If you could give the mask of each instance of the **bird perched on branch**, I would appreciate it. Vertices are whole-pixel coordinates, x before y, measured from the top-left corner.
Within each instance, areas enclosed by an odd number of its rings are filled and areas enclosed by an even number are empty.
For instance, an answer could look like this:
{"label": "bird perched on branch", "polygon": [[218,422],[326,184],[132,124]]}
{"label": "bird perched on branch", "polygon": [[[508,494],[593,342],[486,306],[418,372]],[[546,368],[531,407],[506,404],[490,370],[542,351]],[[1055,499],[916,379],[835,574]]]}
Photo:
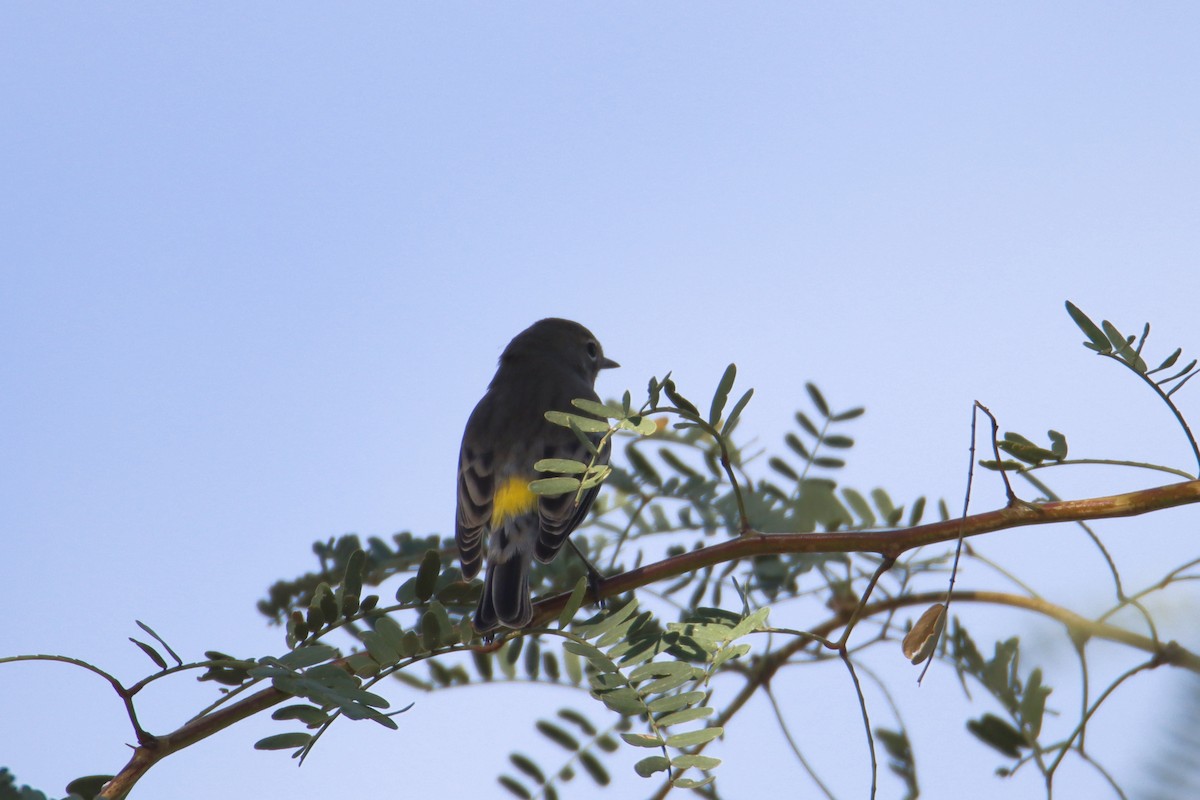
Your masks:
{"label": "bird perched on branch", "polygon": [[[573,398],[598,399],[593,385],[600,370],[620,366],[606,356],[594,335],[578,322],[547,317],[518,334],[503,351],[494,378],[468,420],[461,445],[457,489],[456,539],[463,575],[469,579],[478,574],[486,545],[487,556],[483,590],[474,619],[475,629],[483,634],[501,627],[523,628],[532,620],[529,574],[533,558],[548,564],[589,511],[599,486],[590,488],[576,503],[576,491],[556,496],[535,495],[528,483],[540,477],[532,467],[540,459],[555,458],[589,463],[593,455],[571,429],[547,422],[545,411],[570,411]],[[607,450],[603,450],[598,463],[607,463]]]}

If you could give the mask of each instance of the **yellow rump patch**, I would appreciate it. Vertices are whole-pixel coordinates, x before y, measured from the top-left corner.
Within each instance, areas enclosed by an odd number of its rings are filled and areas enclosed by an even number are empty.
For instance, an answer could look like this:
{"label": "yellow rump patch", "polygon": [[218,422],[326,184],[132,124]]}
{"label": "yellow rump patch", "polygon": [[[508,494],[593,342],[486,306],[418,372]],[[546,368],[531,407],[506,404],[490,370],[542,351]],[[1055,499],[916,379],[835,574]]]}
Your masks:
{"label": "yellow rump patch", "polygon": [[530,490],[528,481],[518,477],[514,477],[507,480],[497,488],[494,495],[490,525],[494,528],[498,526],[507,518],[519,516],[531,511],[536,505],[538,497]]}

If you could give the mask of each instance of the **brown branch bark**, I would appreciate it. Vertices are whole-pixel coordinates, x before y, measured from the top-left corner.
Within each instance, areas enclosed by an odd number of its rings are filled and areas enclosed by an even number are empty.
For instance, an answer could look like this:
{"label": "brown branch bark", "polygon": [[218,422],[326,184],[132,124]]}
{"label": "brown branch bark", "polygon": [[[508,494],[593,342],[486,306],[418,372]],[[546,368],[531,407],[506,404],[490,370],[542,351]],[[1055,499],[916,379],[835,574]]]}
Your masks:
{"label": "brown branch bark", "polygon": [[[879,530],[800,533],[766,533],[756,531],[622,573],[600,581],[598,588],[601,597],[615,596],[643,586],[732,560],[763,555],[805,553],[866,552],[894,558],[907,551],[922,546],[1024,526],[1084,521],[1139,515],[1174,507],[1200,502],[1200,479],[1122,494],[1103,497],[1032,504],[1018,504],[994,511],[907,528]],[[557,617],[570,594],[564,593],[540,601],[535,607],[535,627]]]}
{"label": "brown branch bark", "polygon": [[185,724],[170,734],[156,738],[153,742],[135,747],[133,756],[123,769],[108,782],[96,798],[113,799],[126,798],[137,782],[156,763],[166,757],[210,736],[240,721],[292,697],[273,688],[267,688],[234,703]]}
{"label": "brown branch bark", "polygon": [[[772,554],[848,552],[870,552],[893,558],[916,547],[1023,526],[1133,516],[1200,501],[1200,479],[1113,496],[1042,504],[1037,506],[1019,505],[963,518],[902,529],[821,533],[751,533],[601,580],[598,589],[602,597],[612,596],[689,572],[735,559]],[[292,697],[269,687],[135,748],[133,757],[100,794],[101,798],[125,798],[139,779],[158,761],[250,716]],[[729,717],[738,711],[757,687],[788,660],[779,650],[779,658],[761,664],[757,682],[753,678],[722,716]],[[569,592],[540,601],[535,608],[535,625],[540,625],[560,614]],[[1145,650],[1148,641],[1157,653],[1168,646],[1123,631],[1122,638],[1105,636]],[[1164,661],[1197,670],[1195,655],[1166,653]],[[872,604],[863,609],[863,616],[879,610]],[[1092,626],[1114,627],[1082,620]]]}

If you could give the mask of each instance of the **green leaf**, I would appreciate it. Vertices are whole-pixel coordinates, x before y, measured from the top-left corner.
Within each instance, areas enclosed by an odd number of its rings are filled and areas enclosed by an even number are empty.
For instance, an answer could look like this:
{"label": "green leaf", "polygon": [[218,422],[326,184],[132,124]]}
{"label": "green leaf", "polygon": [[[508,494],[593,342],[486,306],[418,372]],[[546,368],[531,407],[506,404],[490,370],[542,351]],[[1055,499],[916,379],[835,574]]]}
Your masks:
{"label": "green leaf", "polygon": [[289,732],[266,737],[256,742],[254,748],[258,750],[279,750],[299,748],[305,746],[312,738],[311,734],[300,732]]}
{"label": "green leaf", "polygon": [[568,640],[563,643],[563,649],[567,652],[586,658],[594,668],[603,673],[618,673],[619,671],[615,663],[600,650],[587,642],[580,642],[572,640]]}
{"label": "green leaf", "polygon": [[607,786],[610,782],[610,777],[607,771],[595,756],[590,752],[585,750],[578,753],[578,758],[579,762],[598,786]]}
{"label": "green leaf", "polygon": [[663,696],[652,701],[647,705],[647,709],[652,713],[672,712],[702,702],[706,696],[704,691],[693,691]]}
{"label": "green leaf", "polygon": [[751,649],[751,645],[747,644],[740,644],[722,648],[714,657],[712,662],[714,667],[719,667],[728,660],[738,658],[749,653]]}
{"label": "green leaf", "polygon": [[558,619],[560,630],[564,629],[572,620],[584,601],[588,588],[588,581],[587,576],[581,576],[575,585]]}
{"label": "green leaf", "polygon": [[650,748],[657,748],[663,746],[664,740],[656,734],[650,733],[621,733],[620,736],[627,744],[637,747]]}
{"label": "green leaf", "polygon": [[542,653],[542,668],[550,680],[554,682],[558,682],[561,674],[558,660],[552,652],[547,651]]}
{"label": "green leaf", "polygon": [[425,553],[417,572],[414,587],[416,599],[422,602],[427,602],[432,597],[436,587],[436,583],[441,567],[441,559],[440,554],[437,550],[429,549]]}
{"label": "green leaf", "polygon": [[617,689],[609,690],[595,695],[610,709],[625,716],[634,716],[640,714],[644,711],[644,706],[636,690],[630,687],[623,687]]}
{"label": "green leaf", "polygon": [[147,625],[139,620],[135,620],[135,623],[159,643],[176,662],[178,666],[183,664],[182,660],[166,642],[166,641]]}
{"label": "green leaf", "polygon": [[877,520],[870,506],[862,495],[854,489],[846,487],[842,490],[842,494],[847,504],[853,512],[861,518],[863,527],[870,527],[875,525]]}
{"label": "green leaf", "polygon": [[670,735],[666,740],[666,745],[673,748],[680,749],[706,743],[722,735],[724,728],[719,726]]}
{"label": "green leaf", "polygon": [[765,606],[755,611],[739,621],[730,632],[729,637],[730,640],[735,640],[758,630],[764,627],[770,611],[770,607]]}
{"label": "green leaf", "polygon": [[812,460],[813,465],[820,468],[831,469],[835,469],[844,467],[846,462],[842,459],[829,457],[817,457]]}
{"label": "green leaf", "polygon": [[967,724],[968,730],[983,742],[1005,755],[1012,758],[1020,758],[1020,748],[1029,746],[1023,736],[1006,721],[990,713],[977,720],[970,720]]}
{"label": "green leaf", "polygon": [[773,456],[768,459],[768,466],[777,472],[793,481],[797,482],[801,479],[799,475],[788,463],[777,457]]}
{"label": "green leaf", "polygon": [[1139,373],[1147,372],[1147,366],[1144,361],[1131,346],[1127,337],[1118,330],[1111,322],[1104,320],[1101,325],[1112,345],[1114,353]]}
{"label": "green leaf", "polygon": [[573,684],[578,685],[582,683],[583,678],[582,661],[579,655],[565,650],[563,659],[568,679]]}
{"label": "green leaf", "polygon": [[671,759],[672,766],[677,769],[682,770],[690,768],[694,768],[702,770],[711,770],[722,764],[721,759],[697,754],[685,754]]}
{"label": "green leaf", "polygon": [[586,717],[570,708],[561,708],[556,712],[559,717],[577,726],[586,736],[594,736],[598,733],[595,727]]}
{"label": "green leaf", "polygon": [[1147,374],[1150,374],[1167,369],[1174,365],[1182,354],[1182,348],[1177,348],[1174,352],[1163,361],[1159,366],[1152,370],[1149,370]]}
{"label": "green leaf", "polygon": [[736,377],[736,365],[731,363],[726,368],[719,382],[712,401],[708,418],[710,425],[715,427],[720,420],[730,392]]}
{"label": "green leaf", "polygon": [[1019,707],[1021,718],[1030,731],[1031,736],[1035,739],[1039,736],[1042,724],[1047,696],[1051,693],[1052,689],[1042,685],[1042,674],[1040,668],[1035,668],[1030,675]]}
{"label": "green leaf", "polygon": [[407,658],[423,652],[420,636],[415,631],[409,630],[404,633],[399,650],[402,656]]}
{"label": "green leaf", "polygon": [[716,778],[712,776],[699,780],[684,777],[678,778],[672,781],[672,785],[678,788],[685,789],[695,789],[703,787],[713,782]]}
{"label": "green leaf", "polygon": [[533,795],[529,790],[516,780],[505,775],[500,775],[497,780],[500,784],[515,796],[524,800],[532,800]]}
{"label": "green leaf", "polygon": [[540,784],[546,783],[545,775],[537,765],[525,756],[517,753],[512,753],[509,757],[510,761],[516,768],[530,777]]}
{"label": "green leaf", "polygon": [[673,469],[685,478],[692,478],[699,479],[702,477],[700,473],[684,462],[672,451],[665,447],[661,447],[658,452],[661,458]]}
{"label": "green leaf", "polygon": [[579,490],[581,483],[579,479],[568,477],[555,477],[535,480],[529,483],[529,488],[534,494],[550,496],[555,496],[572,493]]}
{"label": "green leaf", "polygon": [[848,449],[854,447],[854,441],[851,437],[838,434],[826,436],[822,442],[825,446],[838,449]]}
{"label": "green leaf", "polygon": [[568,426],[572,434],[581,445],[585,448],[589,455],[594,457],[599,455],[599,449],[597,444],[593,439],[591,434],[585,432],[577,425],[575,419],[568,420]]}
{"label": "green leaf", "polygon": [[828,404],[815,384],[808,382],[805,386],[811,400],[818,411],[824,417],[829,418],[831,414]]}
{"label": "green leaf", "polygon": [[573,426],[584,433],[607,433],[609,429],[609,423],[594,418],[560,411],[547,411],[544,416],[550,423],[569,428]]}
{"label": "green leaf", "polygon": [[524,637],[512,637],[506,644],[503,653],[503,660],[510,665],[515,666],[523,649],[525,641]]}
{"label": "green leaf", "polygon": [[660,694],[676,688],[695,679],[692,674],[685,673],[666,676],[653,681],[639,688],[639,692],[645,696],[649,696],[653,694]]}
{"label": "green leaf", "polygon": [[1058,461],[1066,458],[1068,453],[1068,446],[1065,436],[1060,432],[1053,430],[1048,430],[1048,436],[1051,442],[1051,451]]}
{"label": "green leaf", "polygon": [[486,681],[492,680],[494,675],[493,662],[491,653],[475,649],[471,651],[472,659],[476,669],[482,679]]}
{"label": "green leaf", "polygon": [[441,622],[437,614],[428,611],[420,617],[420,639],[423,649],[427,651],[431,651],[435,649],[440,645],[443,633]]}
{"label": "green leaf", "polygon": [[1111,351],[1109,341],[1102,331],[1084,313],[1070,301],[1065,301],[1066,309],[1074,322],[1088,338],[1092,349],[1102,353]]}
{"label": "green leaf", "polygon": [[785,436],[784,443],[806,461],[811,459],[812,455],[808,448],[803,443],[794,433],[789,432]]}
{"label": "green leaf", "polygon": [[373,623],[374,631],[385,639],[391,647],[399,652],[401,648],[401,644],[404,634],[402,627],[391,616],[381,616],[374,619]]}
{"label": "green leaf", "polygon": [[634,416],[620,420],[617,424],[618,429],[631,431],[643,436],[647,436],[655,433],[658,429],[657,425],[654,419],[646,416]]}
{"label": "green leaf", "polygon": [[908,525],[914,527],[919,524],[922,518],[926,504],[926,498],[920,495],[914,503],[910,513]]}
{"label": "green leaf", "polygon": [[635,473],[655,488],[661,488],[663,484],[662,478],[638,448],[630,446],[625,449],[624,453]]}
{"label": "green leaf", "polygon": [[296,647],[309,636],[310,629],[306,622],[303,614],[298,610],[293,610],[288,617],[286,625],[286,634],[285,641],[289,647]]}
{"label": "green leaf", "polygon": [[904,730],[896,731],[883,728],[875,728],[875,736],[883,745],[889,757],[888,765],[890,770],[904,781],[907,787],[906,800],[912,800],[919,796],[919,786],[917,782],[916,766],[913,760],[913,755],[910,743]]}
{"label": "green leaf", "polygon": [[796,420],[803,430],[819,440],[821,435],[819,430],[806,414],[802,412],[798,412],[794,415]]}
{"label": "green leaf", "polygon": [[587,464],[575,460],[554,458],[538,460],[534,465],[535,470],[541,472],[549,472],[564,475],[581,474],[587,472],[588,468]]}
{"label": "green leaf", "polygon": [[573,752],[577,752],[580,747],[578,740],[573,737],[569,732],[553,723],[546,720],[538,720],[535,726],[537,730],[549,739],[567,750]]}
{"label": "green leaf", "polygon": [[595,618],[577,627],[576,632],[585,639],[593,639],[602,636],[632,616],[637,607],[637,599],[633,598],[618,609],[605,613],[603,617]]}
{"label": "green leaf", "polygon": [[[652,409],[658,407],[661,390],[661,384],[653,375],[648,382],[647,390],[649,405]],[[669,372],[666,377],[669,377]]]}
{"label": "green leaf", "polygon": [[338,655],[338,650],[332,646],[320,644],[313,644],[300,647],[285,654],[277,659],[281,664],[292,669],[304,669],[334,658]]}
{"label": "green leaf", "polygon": [[598,418],[606,418],[619,419],[625,416],[624,408],[584,398],[576,398],[571,401],[572,405]]}
{"label": "green leaf", "polygon": [[754,392],[753,387],[745,392],[735,404],[721,429],[727,433],[733,430],[740,419],[740,415],[752,397]]}
{"label": "green leaf", "polygon": [[320,582],[315,590],[310,606],[319,610],[325,622],[331,622],[339,618],[338,608],[332,587],[327,582]]}
{"label": "green leaf", "polygon": [[689,679],[697,676],[698,670],[691,665],[676,661],[667,661],[665,662],[651,662],[643,664],[630,672],[628,678],[631,682],[636,683],[647,679],[668,676],[679,676]]}
{"label": "green leaf", "polygon": [[876,488],[871,491],[870,495],[876,509],[878,509],[889,525],[894,524],[893,520],[897,518],[895,506],[887,492],[881,488]]}
{"label": "green leaf", "polygon": [[714,709],[706,706],[684,708],[678,711],[672,712],[656,719],[655,723],[661,728],[669,727],[674,725],[681,724],[710,716],[714,713]]}
{"label": "green leaf", "polygon": [[342,595],[343,599],[342,608],[343,615],[348,617],[357,613],[362,590],[362,582],[365,559],[365,553],[360,549],[355,549],[348,558],[342,584]]}
{"label": "green leaf", "polygon": [[669,378],[664,378],[662,385],[662,390],[676,407],[682,411],[695,417],[700,418],[698,410],[693,404],[677,392],[674,382]]}
{"label": "green leaf", "polygon": [[841,422],[851,420],[863,415],[865,412],[865,407],[856,407],[849,410],[833,415],[830,419],[833,422]]}
{"label": "green leaf", "polygon": [[397,663],[400,659],[400,653],[384,635],[374,631],[367,631],[362,635],[361,640],[371,657],[381,665],[391,665]]}
{"label": "green leaf", "polygon": [[[668,623],[668,630],[679,632],[706,653],[712,653],[728,640],[732,626],[722,624],[685,622],[687,623]],[[765,560],[771,556],[764,556],[757,560],[755,564],[768,563],[779,563]]]}
{"label": "green leaf", "polygon": [[596,739],[595,742],[596,746],[601,750],[609,753],[616,752],[620,747],[619,743],[607,734],[603,734]]}
{"label": "green leaf", "polygon": [[612,473],[612,468],[607,465],[597,465],[589,468],[587,473],[580,485],[582,489],[587,490],[602,483]]}
{"label": "green leaf", "polygon": [[667,770],[670,766],[670,762],[667,758],[660,755],[645,758],[637,762],[634,766],[635,772],[643,778],[647,778],[658,772]]}
{"label": "green leaf", "polygon": [[[81,798],[95,798],[103,789],[104,785],[111,781],[116,776],[110,775],[91,775],[73,779],[66,787],[67,794]],[[25,794],[26,787],[22,787],[21,792],[10,795],[21,800],[32,800],[46,797],[40,793],[29,795]],[[5,770],[0,767],[0,778],[4,775]],[[0,790],[7,788],[0,781]]]}
{"label": "green leaf", "polygon": [[139,647],[159,668],[163,670],[167,669],[167,662],[163,658],[154,648],[147,644],[129,636],[129,640]]}
{"label": "green leaf", "polygon": [[1036,465],[1048,460],[1057,460],[1057,456],[1052,450],[1048,450],[1037,445],[1019,434],[1010,431],[1005,433],[1003,441],[998,442],[999,449],[1026,463]]}
{"label": "green leaf", "polygon": [[309,727],[316,727],[328,721],[329,715],[321,709],[307,704],[295,704],[280,708],[273,712],[271,716],[273,720],[297,720]]}

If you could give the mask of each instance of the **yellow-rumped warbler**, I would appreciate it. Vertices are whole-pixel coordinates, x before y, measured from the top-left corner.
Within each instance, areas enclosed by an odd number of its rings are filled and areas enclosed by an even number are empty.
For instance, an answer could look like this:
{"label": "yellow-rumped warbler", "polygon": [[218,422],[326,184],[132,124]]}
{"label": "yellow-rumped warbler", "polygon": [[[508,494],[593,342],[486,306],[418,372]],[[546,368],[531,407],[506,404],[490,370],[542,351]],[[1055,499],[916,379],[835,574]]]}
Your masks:
{"label": "yellow-rumped warbler", "polygon": [[[543,458],[565,458],[587,463],[592,456],[571,430],[546,421],[546,410],[575,411],[570,400],[578,398],[598,399],[593,387],[599,370],[620,366],[605,356],[598,341],[584,326],[569,320],[550,318],[538,321],[515,337],[503,351],[495,376],[467,422],[460,451],[457,490],[456,539],[463,575],[469,579],[478,573],[486,540],[487,564],[482,595],[474,619],[475,628],[482,633],[499,627],[524,628],[532,619],[529,574],[533,557],[544,563],[551,561],[589,510],[599,487],[585,493],[576,505],[574,492],[556,496],[535,495],[529,488],[529,482],[543,476],[533,470],[534,463]],[[600,458],[607,463],[607,449]]]}

